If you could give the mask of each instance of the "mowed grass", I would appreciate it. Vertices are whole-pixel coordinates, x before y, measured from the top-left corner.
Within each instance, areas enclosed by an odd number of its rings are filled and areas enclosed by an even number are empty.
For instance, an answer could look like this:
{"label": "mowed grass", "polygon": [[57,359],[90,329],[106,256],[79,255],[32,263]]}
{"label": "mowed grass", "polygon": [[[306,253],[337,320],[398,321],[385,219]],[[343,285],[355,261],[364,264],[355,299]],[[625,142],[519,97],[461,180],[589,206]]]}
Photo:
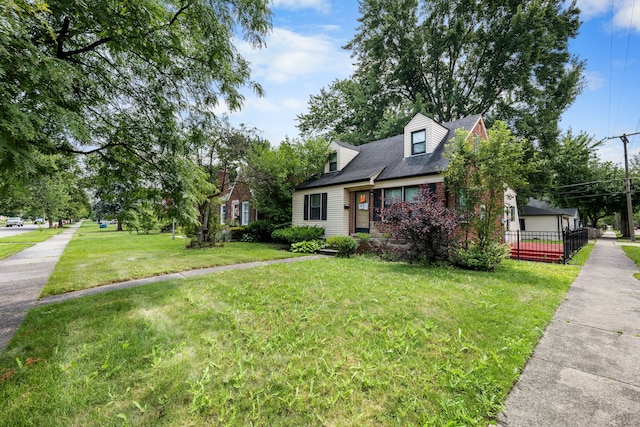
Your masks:
{"label": "mowed grass", "polygon": [[[626,255],[640,268],[640,247],[636,246],[628,245],[623,245],[621,246]],[[640,280],[640,273],[634,273],[634,277],[639,280]]]}
{"label": "mowed grass", "polygon": [[595,243],[587,243],[569,260],[568,264],[573,265],[580,266],[584,266],[592,251],[595,246]]}
{"label": "mowed grass", "polygon": [[147,235],[115,231],[115,226],[101,230],[95,222],[84,222],[67,247],[43,291],[41,297],[89,288],[105,284],[194,269],[241,263],[294,257],[298,255],[282,250],[278,246],[256,243],[226,243],[222,246],[210,249],[185,249],[188,239],[178,237],[173,241],[170,234],[151,234]]}
{"label": "mowed grass", "polygon": [[574,266],[506,261],[492,273],[412,266],[361,258],[347,259],[329,258],[226,272],[184,280],[163,282],[32,309],[6,351],[0,357],[0,399],[3,403],[1,425],[132,425],[193,426],[207,425],[332,426],[381,425],[484,425],[491,423],[551,317],[580,269]]}
{"label": "mowed grass", "polygon": [[64,230],[61,228],[38,228],[40,229],[22,233],[17,235],[0,238],[0,259],[4,259],[29,247],[36,243],[41,242]]}

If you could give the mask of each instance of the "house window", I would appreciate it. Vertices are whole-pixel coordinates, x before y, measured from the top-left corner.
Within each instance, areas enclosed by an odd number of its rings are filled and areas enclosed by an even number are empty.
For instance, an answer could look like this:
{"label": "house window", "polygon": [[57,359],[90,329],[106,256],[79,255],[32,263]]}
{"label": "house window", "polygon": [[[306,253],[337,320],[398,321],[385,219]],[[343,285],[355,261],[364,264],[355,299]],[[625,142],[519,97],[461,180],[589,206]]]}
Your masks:
{"label": "house window", "polygon": [[239,205],[239,201],[233,201],[232,204],[231,221],[235,223],[237,222],[239,215],[240,217]]}
{"label": "house window", "polygon": [[468,200],[464,190],[459,190],[457,195],[456,202],[456,207],[460,210],[465,211],[468,207]]}
{"label": "house window", "polygon": [[248,202],[243,202],[242,204],[242,208],[241,225],[248,225],[250,221],[250,203]]}
{"label": "house window", "polygon": [[225,224],[226,220],[227,211],[227,207],[226,204],[222,204],[220,207],[220,224]]}
{"label": "house window", "polygon": [[479,143],[479,136],[476,134],[474,134],[474,151],[478,151]]}
{"label": "house window", "polygon": [[419,186],[411,186],[409,187],[405,187],[404,196],[404,201],[409,202],[410,202],[419,194],[420,188]]}
{"label": "house window", "polygon": [[412,148],[411,155],[421,154],[426,152],[426,130],[421,130],[417,131],[411,133],[411,138]]}
{"label": "house window", "polygon": [[337,152],[333,152],[335,153],[331,153],[329,157],[329,171],[337,171],[338,160],[337,159]]}
{"label": "house window", "polygon": [[516,215],[515,214],[515,208],[514,206],[510,206],[510,221],[514,222],[515,220]]}
{"label": "house window", "polygon": [[304,220],[327,220],[327,193],[316,193],[318,194],[304,195]]}
{"label": "house window", "polygon": [[310,198],[310,219],[314,220],[318,220],[320,219],[321,207],[321,195],[319,194],[313,194]]}
{"label": "house window", "polygon": [[384,207],[387,208],[393,204],[402,201],[402,188],[398,187],[399,188],[390,188],[384,190]]}

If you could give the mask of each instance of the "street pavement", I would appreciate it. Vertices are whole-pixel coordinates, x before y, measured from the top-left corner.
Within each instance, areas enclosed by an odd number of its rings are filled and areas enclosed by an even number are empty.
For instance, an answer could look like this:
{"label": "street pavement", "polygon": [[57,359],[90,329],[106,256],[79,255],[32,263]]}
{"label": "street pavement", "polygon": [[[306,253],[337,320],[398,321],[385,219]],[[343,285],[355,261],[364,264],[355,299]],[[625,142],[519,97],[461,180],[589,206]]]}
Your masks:
{"label": "street pavement", "polygon": [[639,271],[616,242],[613,233],[606,233],[596,244],[591,255],[579,274],[543,335],[521,376],[507,398],[504,412],[498,417],[498,425],[504,427],[559,426],[565,427],[612,426],[640,426],[640,282],[632,276]]}

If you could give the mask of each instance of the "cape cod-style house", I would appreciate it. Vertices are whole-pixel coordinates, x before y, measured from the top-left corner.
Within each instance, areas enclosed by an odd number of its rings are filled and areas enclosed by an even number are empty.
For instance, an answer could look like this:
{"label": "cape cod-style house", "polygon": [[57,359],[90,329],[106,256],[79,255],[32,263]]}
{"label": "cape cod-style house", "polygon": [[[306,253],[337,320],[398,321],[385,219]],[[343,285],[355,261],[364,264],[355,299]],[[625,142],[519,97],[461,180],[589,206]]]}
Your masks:
{"label": "cape cod-style house", "polygon": [[[448,162],[444,156],[445,146],[453,137],[457,129],[462,129],[469,133],[468,141],[472,144],[480,138],[486,139],[487,133],[481,114],[446,123],[439,123],[419,112],[406,125],[402,134],[358,146],[337,142],[330,142],[331,154],[321,177],[306,182],[298,186],[293,194],[292,207],[292,223],[296,226],[317,226],[325,228],[325,236],[346,235],[362,232],[375,236],[379,234],[375,224],[380,220],[378,209],[398,200],[410,201],[417,193],[421,185],[429,185],[439,198],[450,207],[455,207],[456,200],[444,186],[444,179],[441,172],[447,168]],[[505,205],[513,208],[505,210],[504,223],[510,228],[518,225],[517,218],[509,218],[510,213],[517,212],[515,192],[505,192]]]}

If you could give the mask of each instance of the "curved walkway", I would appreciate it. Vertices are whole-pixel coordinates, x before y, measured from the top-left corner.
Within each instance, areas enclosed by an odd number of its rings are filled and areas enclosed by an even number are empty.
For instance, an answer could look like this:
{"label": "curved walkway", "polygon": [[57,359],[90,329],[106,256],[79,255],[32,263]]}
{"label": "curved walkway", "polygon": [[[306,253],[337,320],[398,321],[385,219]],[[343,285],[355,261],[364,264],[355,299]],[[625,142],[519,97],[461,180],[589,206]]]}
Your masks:
{"label": "curved walkway", "polygon": [[48,297],[38,300],[43,288],[46,284],[64,250],[81,223],[77,223],[43,242],[38,243],[12,256],[0,261],[0,354],[4,350],[24,319],[29,309],[35,306],[56,303],[89,295],[138,286],[167,280],[180,279],[229,270],[250,268],[279,263],[288,263],[321,258],[326,256],[320,255],[254,262],[191,270],[187,271],[116,283]]}
{"label": "curved walkway", "polygon": [[498,417],[498,426],[566,426],[640,426],[640,282],[632,276],[639,270],[616,243],[614,234],[608,233],[598,240],[589,258],[571,287],[528,362],[521,376],[506,400],[504,413]]}

